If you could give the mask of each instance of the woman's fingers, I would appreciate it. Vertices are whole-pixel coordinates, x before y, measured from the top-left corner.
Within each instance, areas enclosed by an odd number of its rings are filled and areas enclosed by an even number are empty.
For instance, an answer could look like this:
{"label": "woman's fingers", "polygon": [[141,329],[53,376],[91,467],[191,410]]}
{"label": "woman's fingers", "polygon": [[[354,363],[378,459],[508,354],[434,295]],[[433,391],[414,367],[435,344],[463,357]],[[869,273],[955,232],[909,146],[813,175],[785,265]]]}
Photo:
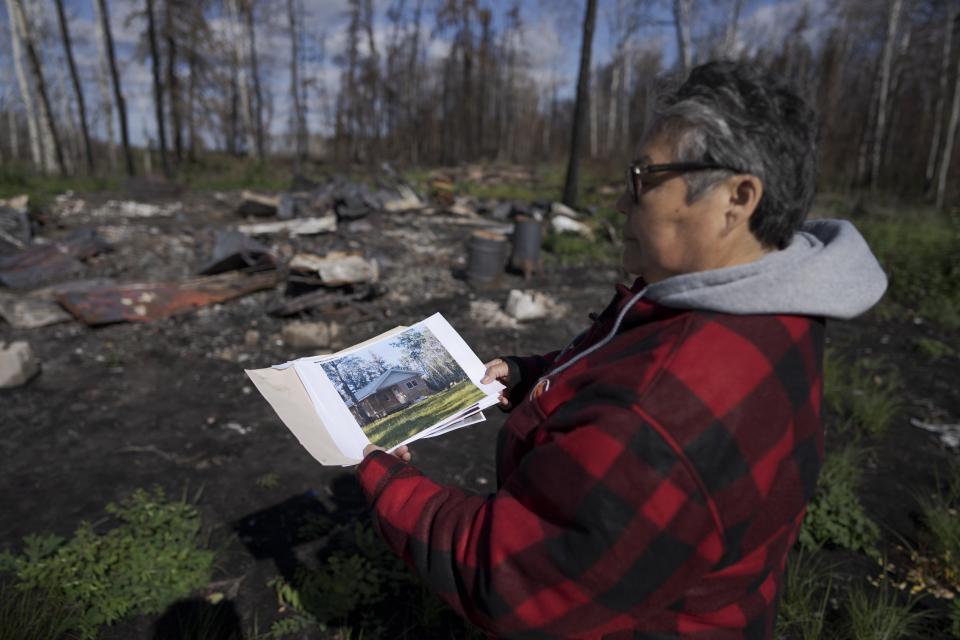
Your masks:
{"label": "woman's fingers", "polygon": [[506,378],[509,373],[509,366],[501,359],[497,358],[485,364],[486,370],[484,377],[481,380],[482,383],[487,384],[499,379]]}
{"label": "woman's fingers", "polygon": [[[397,448],[391,453],[403,462],[408,462],[413,458],[408,446],[404,445]],[[371,443],[366,446],[363,451],[364,458],[365,457],[376,451],[385,451],[383,448]]]}

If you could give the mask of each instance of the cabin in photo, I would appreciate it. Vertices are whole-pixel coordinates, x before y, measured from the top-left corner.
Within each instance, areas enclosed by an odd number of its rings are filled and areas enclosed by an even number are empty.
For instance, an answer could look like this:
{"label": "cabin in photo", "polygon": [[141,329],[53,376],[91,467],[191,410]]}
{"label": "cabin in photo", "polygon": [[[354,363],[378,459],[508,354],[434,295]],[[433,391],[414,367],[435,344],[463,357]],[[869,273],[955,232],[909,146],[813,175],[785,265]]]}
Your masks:
{"label": "cabin in photo", "polygon": [[[390,368],[354,394],[369,418],[380,418],[412,404],[431,393],[422,374],[415,371],[398,368]],[[348,406],[358,422],[362,422],[359,410],[349,402]]]}

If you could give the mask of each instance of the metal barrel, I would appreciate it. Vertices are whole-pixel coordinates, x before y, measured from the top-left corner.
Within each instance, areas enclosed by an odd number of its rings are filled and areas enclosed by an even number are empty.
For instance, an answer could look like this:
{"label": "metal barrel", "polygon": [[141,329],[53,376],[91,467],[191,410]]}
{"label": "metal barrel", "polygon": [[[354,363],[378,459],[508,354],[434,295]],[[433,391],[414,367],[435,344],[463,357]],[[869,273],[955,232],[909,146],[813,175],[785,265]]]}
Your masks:
{"label": "metal barrel", "polygon": [[506,261],[508,244],[505,236],[488,230],[477,230],[472,233],[469,240],[468,249],[467,280],[472,284],[490,284],[495,282],[500,276],[503,271]]}
{"label": "metal barrel", "polygon": [[513,243],[513,252],[510,260],[512,268],[523,272],[528,279],[532,273],[540,270],[540,253],[542,237],[542,223],[532,217],[520,215],[515,220]]}

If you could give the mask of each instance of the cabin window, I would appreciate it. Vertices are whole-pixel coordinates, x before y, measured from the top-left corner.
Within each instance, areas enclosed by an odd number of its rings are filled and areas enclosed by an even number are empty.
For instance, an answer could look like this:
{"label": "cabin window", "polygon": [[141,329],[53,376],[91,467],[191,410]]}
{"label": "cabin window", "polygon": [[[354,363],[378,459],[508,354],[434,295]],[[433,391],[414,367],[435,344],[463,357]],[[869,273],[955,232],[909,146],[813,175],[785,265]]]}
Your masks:
{"label": "cabin window", "polygon": [[411,380],[406,383],[406,388],[411,389],[417,386],[417,384],[418,384],[416,380]]}

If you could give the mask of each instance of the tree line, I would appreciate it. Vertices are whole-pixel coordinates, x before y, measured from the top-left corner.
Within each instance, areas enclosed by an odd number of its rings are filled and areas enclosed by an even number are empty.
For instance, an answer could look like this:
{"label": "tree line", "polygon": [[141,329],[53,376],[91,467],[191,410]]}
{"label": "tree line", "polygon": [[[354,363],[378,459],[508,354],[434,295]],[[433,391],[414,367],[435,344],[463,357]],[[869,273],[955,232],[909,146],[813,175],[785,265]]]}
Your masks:
{"label": "tree line", "polygon": [[[71,25],[62,1],[4,0],[11,46],[5,60],[12,82],[0,107],[0,161],[28,163],[43,172],[80,173],[155,170],[173,176],[210,150],[259,159],[282,155],[292,158],[298,172],[311,159],[373,164],[386,160],[405,166],[483,161],[527,163],[568,159],[572,174],[580,157],[625,161],[634,153],[660,93],[698,62],[721,57],[757,61],[791,79],[817,107],[823,121],[822,179],[826,187],[881,190],[945,205],[956,168],[957,129],[960,124],[960,0],[840,0],[818,10],[797,2],[798,11],[764,22],[756,18],[769,9],[749,0],[609,0],[540,5],[567,21],[567,48],[580,50],[581,67],[575,93],[563,90],[572,81],[555,66],[534,63],[531,38],[540,25],[526,23],[520,0],[348,0],[340,26],[308,24],[309,0],[76,0],[69,8],[96,16],[96,92],[81,81],[73,51]],[[112,10],[141,33],[136,55],[150,68],[152,109],[146,162],[137,162],[131,142],[127,96],[112,35]],[[591,46],[598,20],[609,36],[601,58]],[[336,73],[335,87],[318,75],[332,68]],[[333,38],[338,40],[336,56],[326,55]],[[265,56],[261,42],[279,43]],[[91,133],[94,118],[103,134]]]}

